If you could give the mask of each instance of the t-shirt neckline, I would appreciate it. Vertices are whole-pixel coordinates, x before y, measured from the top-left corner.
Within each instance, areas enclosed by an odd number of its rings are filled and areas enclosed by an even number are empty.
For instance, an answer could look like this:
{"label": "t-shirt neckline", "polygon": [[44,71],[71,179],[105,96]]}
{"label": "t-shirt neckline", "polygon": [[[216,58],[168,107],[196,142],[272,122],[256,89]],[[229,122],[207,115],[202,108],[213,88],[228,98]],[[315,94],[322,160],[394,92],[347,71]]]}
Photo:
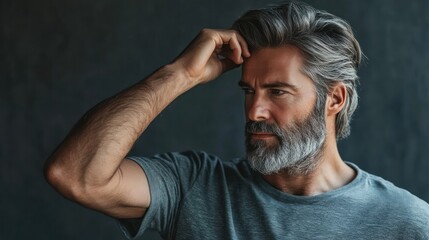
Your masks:
{"label": "t-shirt neckline", "polygon": [[345,162],[346,164],[354,169],[356,173],[355,177],[352,181],[345,185],[330,191],[316,195],[312,196],[303,196],[295,195],[281,191],[270,184],[263,178],[261,174],[253,170],[252,169],[252,174],[255,176],[256,184],[263,191],[267,194],[280,201],[291,202],[295,203],[308,204],[329,200],[330,199],[341,195],[356,188],[363,180],[363,171],[354,164],[350,162]]}

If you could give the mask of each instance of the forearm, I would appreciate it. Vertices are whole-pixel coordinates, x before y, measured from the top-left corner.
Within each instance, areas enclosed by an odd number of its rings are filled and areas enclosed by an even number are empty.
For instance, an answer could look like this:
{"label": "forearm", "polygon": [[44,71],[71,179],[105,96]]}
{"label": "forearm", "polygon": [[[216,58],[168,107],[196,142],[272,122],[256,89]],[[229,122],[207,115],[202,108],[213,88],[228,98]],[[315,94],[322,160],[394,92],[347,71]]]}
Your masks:
{"label": "forearm", "polygon": [[160,69],[145,80],[118,94],[102,102],[89,111],[76,125],[64,141],[53,154],[48,162],[47,166],[54,175],[58,175],[69,182],[81,186],[103,186],[112,178],[121,163],[137,139],[157,115],[178,96],[196,84],[191,82],[173,65],[169,65]]}
{"label": "forearm", "polygon": [[86,206],[116,217],[130,217],[141,216],[149,205],[151,201],[149,187],[145,173],[135,163],[128,161],[123,161],[137,139],[157,115],[171,102],[178,96],[199,83],[207,82],[216,78],[224,72],[237,66],[243,62],[242,50],[244,50],[243,56],[250,56],[245,40],[232,30],[203,30],[174,62],[160,69],[145,80],[118,94],[102,102],[89,111],[76,125],[70,133],[48,160],[45,169],[45,176],[50,184],[63,195]]}

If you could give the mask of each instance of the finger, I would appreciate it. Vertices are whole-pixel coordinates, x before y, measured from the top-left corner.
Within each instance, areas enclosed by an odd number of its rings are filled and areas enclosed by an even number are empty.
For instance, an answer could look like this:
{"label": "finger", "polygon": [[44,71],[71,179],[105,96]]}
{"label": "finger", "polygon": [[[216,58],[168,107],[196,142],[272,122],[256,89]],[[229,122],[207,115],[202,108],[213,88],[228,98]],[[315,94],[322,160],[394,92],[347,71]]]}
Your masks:
{"label": "finger", "polygon": [[236,36],[236,33],[232,31],[219,31],[218,34],[219,38],[216,44],[219,46],[225,44],[227,44],[232,52],[232,56],[231,60],[233,60],[236,64],[240,64],[244,61],[241,55],[241,45],[240,45]]}
{"label": "finger", "polygon": [[251,56],[250,49],[249,51],[248,45],[246,41],[237,31],[233,30],[228,30],[229,33],[232,33],[232,37],[231,37],[234,44],[235,45],[236,45],[235,42],[239,42],[238,43],[240,46],[240,55],[247,58]]}
{"label": "finger", "polygon": [[234,52],[233,52],[228,44],[224,44],[222,47],[217,49],[216,54],[221,57],[224,58],[234,59]]}
{"label": "finger", "polygon": [[235,68],[239,66],[239,64],[237,64],[233,61],[227,58],[221,60],[222,67],[222,71],[223,73],[230,70]]}
{"label": "finger", "polygon": [[232,56],[235,61],[237,64],[241,64],[243,62],[241,45],[240,44],[235,34],[233,34],[230,39],[228,43],[229,46],[232,52]]}
{"label": "finger", "polygon": [[245,39],[238,33],[236,33],[236,36],[239,43],[241,47],[242,53],[244,57],[249,57],[251,56],[250,52],[248,48],[248,45]]}

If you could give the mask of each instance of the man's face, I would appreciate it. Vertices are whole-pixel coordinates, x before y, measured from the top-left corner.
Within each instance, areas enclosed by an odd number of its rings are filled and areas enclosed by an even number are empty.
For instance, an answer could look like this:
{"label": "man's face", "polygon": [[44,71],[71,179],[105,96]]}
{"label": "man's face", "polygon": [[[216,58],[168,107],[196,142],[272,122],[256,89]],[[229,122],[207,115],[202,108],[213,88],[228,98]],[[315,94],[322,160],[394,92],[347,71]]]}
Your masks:
{"label": "man's face", "polygon": [[317,155],[322,147],[325,139],[326,133],[324,110],[315,108],[316,98],[315,86],[312,80],[301,72],[303,62],[303,58],[298,49],[292,46],[286,46],[277,48],[264,48],[253,52],[251,57],[243,63],[243,72],[240,84],[245,93],[245,109],[247,121],[246,128],[246,144],[248,161],[254,169],[264,174],[270,174],[285,170],[292,174],[304,174],[312,170],[317,164]]}

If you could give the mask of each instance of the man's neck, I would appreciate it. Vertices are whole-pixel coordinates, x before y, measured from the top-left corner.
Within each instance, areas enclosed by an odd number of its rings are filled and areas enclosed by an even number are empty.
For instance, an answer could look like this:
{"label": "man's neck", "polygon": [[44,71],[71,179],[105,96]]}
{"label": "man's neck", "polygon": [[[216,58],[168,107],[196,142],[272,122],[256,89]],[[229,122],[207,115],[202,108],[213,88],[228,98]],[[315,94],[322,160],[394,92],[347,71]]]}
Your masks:
{"label": "man's neck", "polygon": [[320,156],[319,165],[311,172],[305,175],[290,175],[285,171],[270,175],[263,175],[263,178],[270,184],[276,188],[284,192],[295,195],[308,196],[312,196],[324,193],[336,189],[345,185],[352,181],[356,175],[355,171],[342,160],[335,145],[333,148],[326,148]]}

